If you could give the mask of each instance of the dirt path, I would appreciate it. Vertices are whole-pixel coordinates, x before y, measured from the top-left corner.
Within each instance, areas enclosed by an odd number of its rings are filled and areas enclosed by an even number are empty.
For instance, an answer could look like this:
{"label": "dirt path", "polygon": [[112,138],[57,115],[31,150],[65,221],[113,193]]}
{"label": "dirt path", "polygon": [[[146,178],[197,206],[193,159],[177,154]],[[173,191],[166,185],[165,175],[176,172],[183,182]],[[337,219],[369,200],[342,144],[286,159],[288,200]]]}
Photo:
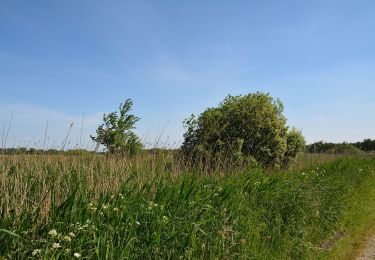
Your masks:
{"label": "dirt path", "polygon": [[358,260],[375,260],[375,236],[372,236],[367,245],[364,251],[361,255],[356,258]]}

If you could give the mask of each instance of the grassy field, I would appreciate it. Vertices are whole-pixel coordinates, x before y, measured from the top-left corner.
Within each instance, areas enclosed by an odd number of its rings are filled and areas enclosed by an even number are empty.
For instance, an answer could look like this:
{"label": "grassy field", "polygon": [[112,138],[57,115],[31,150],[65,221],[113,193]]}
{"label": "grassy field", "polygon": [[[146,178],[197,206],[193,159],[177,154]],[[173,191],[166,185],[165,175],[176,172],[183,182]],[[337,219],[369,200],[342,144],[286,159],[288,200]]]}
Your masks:
{"label": "grassy field", "polygon": [[0,161],[0,259],[55,259],[84,258],[109,259],[138,258],[155,259],[198,258],[285,259],[350,258],[361,245],[363,239],[375,226],[375,206],[372,200],[375,195],[375,160],[370,157],[341,158],[333,155],[306,155],[300,158],[295,167],[288,171],[268,171],[257,168],[203,172],[185,169],[168,154],[142,156],[127,160],[97,156],[25,155],[3,156]]}

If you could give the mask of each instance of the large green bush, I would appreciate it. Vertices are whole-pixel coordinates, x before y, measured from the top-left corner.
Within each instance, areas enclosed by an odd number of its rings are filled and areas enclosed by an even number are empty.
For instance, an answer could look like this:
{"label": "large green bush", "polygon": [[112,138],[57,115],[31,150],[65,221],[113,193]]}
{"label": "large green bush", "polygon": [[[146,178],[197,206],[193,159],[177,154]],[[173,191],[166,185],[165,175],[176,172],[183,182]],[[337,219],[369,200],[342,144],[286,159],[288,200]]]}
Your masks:
{"label": "large green bush", "polygon": [[194,162],[201,161],[213,165],[219,162],[242,162],[245,160],[254,160],[261,165],[265,167],[286,167],[291,164],[299,152],[303,150],[305,143],[304,139],[300,132],[294,129],[290,130],[286,124],[286,119],[283,115],[283,103],[278,99],[274,99],[268,94],[257,92],[258,93],[236,96],[228,96],[223,100],[218,107],[207,109],[197,117],[193,115],[188,119],[184,121],[186,129],[184,136],[185,140],[182,146],[182,151],[193,158]]}

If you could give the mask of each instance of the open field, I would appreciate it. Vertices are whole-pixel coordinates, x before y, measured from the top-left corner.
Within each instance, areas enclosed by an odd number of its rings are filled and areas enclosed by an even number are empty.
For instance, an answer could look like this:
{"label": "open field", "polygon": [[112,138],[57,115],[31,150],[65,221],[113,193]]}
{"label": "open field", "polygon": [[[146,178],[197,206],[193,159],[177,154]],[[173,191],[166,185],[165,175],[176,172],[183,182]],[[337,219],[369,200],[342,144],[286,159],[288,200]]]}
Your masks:
{"label": "open field", "polygon": [[167,154],[143,156],[130,160],[122,160],[97,156],[71,156],[23,155],[5,156],[1,158],[0,185],[0,258],[10,259],[41,258],[45,259],[78,257],[104,259],[136,258],[239,258],[272,259],[351,258],[361,248],[363,240],[375,226],[375,206],[372,199],[375,195],[375,160],[371,158],[342,158],[338,156],[312,155],[300,158],[295,168],[287,172],[267,171],[257,168],[210,173],[194,172],[184,169]]}

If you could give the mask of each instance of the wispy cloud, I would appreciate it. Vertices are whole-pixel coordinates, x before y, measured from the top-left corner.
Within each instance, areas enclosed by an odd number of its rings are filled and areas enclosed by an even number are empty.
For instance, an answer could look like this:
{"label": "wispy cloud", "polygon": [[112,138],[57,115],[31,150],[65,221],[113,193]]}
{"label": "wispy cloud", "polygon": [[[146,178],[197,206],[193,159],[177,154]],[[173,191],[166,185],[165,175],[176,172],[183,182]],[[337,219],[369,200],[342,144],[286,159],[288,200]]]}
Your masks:
{"label": "wispy cloud", "polygon": [[[89,135],[95,133],[95,129],[102,119],[102,113],[87,112],[80,114],[71,110],[55,110],[27,104],[9,104],[0,106],[0,124],[1,130],[7,129],[10,124],[10,133],[7,142],[7,147],[20,146],[32,146],[41,148],[45,144],[44,135],[47,128],[47,139],[49,147],[53,147],[58,148],[66,136],[71,123],[73,125],[68,138],[70,147],[74,147],[80,144],[90,149],[93,144],[90,140]],[[11,122],[11,115],[13,115],[13,119]]]}

